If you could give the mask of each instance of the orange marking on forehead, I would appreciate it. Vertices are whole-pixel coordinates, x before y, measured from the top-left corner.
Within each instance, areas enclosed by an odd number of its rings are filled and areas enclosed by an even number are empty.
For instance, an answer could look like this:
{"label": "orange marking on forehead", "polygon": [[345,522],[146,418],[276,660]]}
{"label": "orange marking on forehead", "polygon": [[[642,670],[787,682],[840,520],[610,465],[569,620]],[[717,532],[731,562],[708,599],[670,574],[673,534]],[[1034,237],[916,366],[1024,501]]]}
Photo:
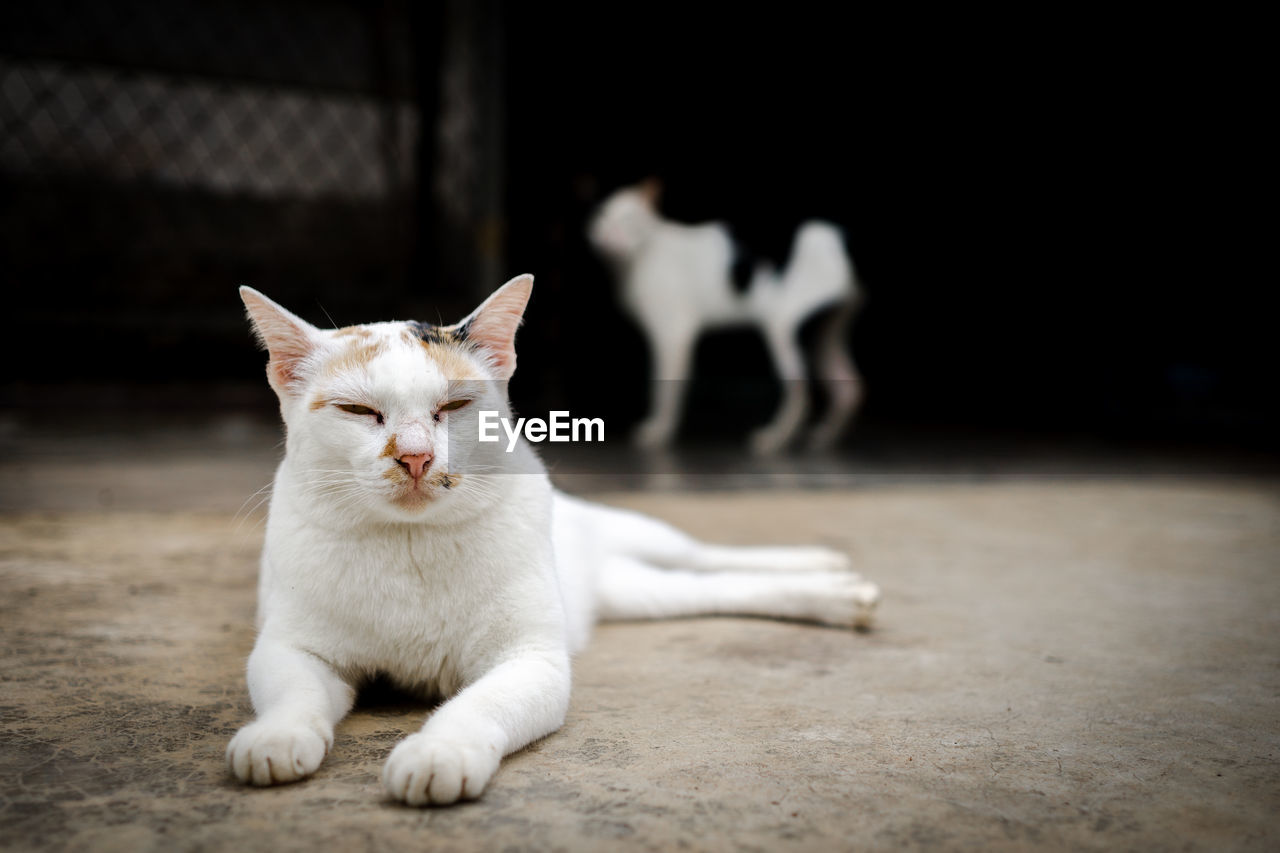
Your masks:
{"label": "orange marking on forehead", "polygon": [[383,341],[369,341],[366,337],[356,336],[356,342],[344,349],[329,360],[325,366],[325,372],[330,375],[334,375],[366,367],[373,359],[387,351],[387,344]]}
{"label": "orange marking on forehead", "polygon": [[333,333],[335,337],[352,337],[362,340],[366,340],[372,336],[372,332],[368,329],[362,326],[348,326],[337,330]]}
{"label": "orange marking on forehead", "polygon": [[428,359],[435,363],[444,377],[450,381],[475,380],[485,378],[472,359],[468,358],[463,351],[452,345],[424,343],[422,346]]}

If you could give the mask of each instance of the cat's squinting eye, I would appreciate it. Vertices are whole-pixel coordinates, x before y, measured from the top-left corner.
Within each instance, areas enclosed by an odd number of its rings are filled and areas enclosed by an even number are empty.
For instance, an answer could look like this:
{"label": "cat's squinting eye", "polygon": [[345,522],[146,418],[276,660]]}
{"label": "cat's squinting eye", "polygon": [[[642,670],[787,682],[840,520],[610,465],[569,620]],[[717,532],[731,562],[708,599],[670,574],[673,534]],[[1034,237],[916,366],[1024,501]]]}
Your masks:
{"label": "cat's squinting eye", "polygon": [[438,422],[442,412],[451,412],[462,408],[473,402],[469,399],[458,399],[443,403],[433,415],[433,419]]}
{"label": "cat's squinting eye", "polygon": [[377,423],[383,424],[383,417],[381,413],[369,407],[356,404],[338,404],[337,407],[343,411],[356,415],[367,416],[372,416],[376,418]]}

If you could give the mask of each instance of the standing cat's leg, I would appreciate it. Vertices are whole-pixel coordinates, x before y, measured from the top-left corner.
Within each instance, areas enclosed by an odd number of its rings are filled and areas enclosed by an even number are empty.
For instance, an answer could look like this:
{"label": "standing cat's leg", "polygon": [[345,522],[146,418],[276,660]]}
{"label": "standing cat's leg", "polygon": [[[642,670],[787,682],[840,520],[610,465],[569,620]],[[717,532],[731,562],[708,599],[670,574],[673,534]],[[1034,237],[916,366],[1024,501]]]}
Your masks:
{"label": "standing cat's leg", "polygon": [[805,572],[785,574],[765,574],[740,572],[698,573],[657,568],[628,557],[612,557],[602,566],[597,587],[599,615],[603,619],[653,619],[702,615],[741,615],[814,621],[845,627],[867,626],[880,596],[879,587],[849,572]]}
{"label": "standing cat's leg", "polygon": [[754,453],[763,455],[772,454],[784,448],[803,424],[808,408],[807,374],[803,355],[797,339],[798,325],[781,318],[773,318],[763,328],[766,343],[782,386],[782,401],[772,421],[751,435],[750,446]]}
{"label": "standing cat's leg", "polygon": [[382,776],[385,789],[394,798],[410,805],[447,804],[479,796],[498,767],[502,757],[561,727],[568,709],[570,686],[570,666],[567,652],[562,649],[526,651],[495,666],[435,711],[420,731],[399,743],[388,758]]}
{"label": "standing cat's leg", "polygon": [[690,324],[663,319],[643,321],[651,349],[653,370],[651,381],[650,410],[644,421],[635,428],[634,441],[640,447],[655,449],[669,446],[679,426],[685,396],[690,380],[690,367],[698,329]]}
{"label": "standing cat's leg", "polygon": [[334,725],[351,709],[356,691],[327,664],[315,656],[264,633],[259,637],[248,663],[248,684],[257,719],[239,730],[229,744],[226,753],[230,769],[240,781],[257,785],[267,785],[296,781],[311,775],[319,766],[333,742]]}
{"label": "standing cat's leg", "polygon": [[846,340],[847,331],[855,313],[854,304],[845,304],[826,318],[820,331],[817,346],[816,371],[826,390],[828,399],[827,410],[810,435],[809,446],[817,451],[831,448],[844,433],[849,422],[860,406],[863,398],[862,379],[850,354]]}
{"label": "standing cat's leg", "polygon": [[608,552],[628,556],[656,566],[697,571],[786,572],[850,571],[850,562],[845,554],[821,546],[727,546],[704,543],[665,522],[633,511],[584,502],[574,502],[580,511],[590,513],[585,522],[591,526],[593,536],[600,540]]}

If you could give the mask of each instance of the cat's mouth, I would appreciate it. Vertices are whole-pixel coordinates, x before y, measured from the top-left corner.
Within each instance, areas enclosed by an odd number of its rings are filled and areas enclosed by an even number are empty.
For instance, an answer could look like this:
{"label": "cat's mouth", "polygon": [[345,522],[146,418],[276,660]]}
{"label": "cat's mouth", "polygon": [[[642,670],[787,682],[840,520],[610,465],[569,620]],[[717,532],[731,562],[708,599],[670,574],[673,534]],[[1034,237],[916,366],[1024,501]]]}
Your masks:
{"label": "cat's mouth", "polygon": [[415,480],[404,474],[402,470],[396,469],[388,473],[401,475],[389,478],[398,482],[400,487],[392,498],[393,502],[405,508],[417,508],[433,500],[443,491],[453,490],[461,481],[461,475],[445,471],[436,472]]}

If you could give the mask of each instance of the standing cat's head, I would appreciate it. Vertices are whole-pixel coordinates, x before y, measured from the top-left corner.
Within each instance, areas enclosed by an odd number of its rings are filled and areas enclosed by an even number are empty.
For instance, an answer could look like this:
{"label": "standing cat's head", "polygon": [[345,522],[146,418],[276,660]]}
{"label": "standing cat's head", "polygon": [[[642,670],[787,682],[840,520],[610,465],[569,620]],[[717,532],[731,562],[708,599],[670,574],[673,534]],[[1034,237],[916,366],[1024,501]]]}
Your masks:
{"label": "standing cat's head", "polygon": [[239,289],[256,333],[269,352],[267,376],[279,399],[287,431],[287,460],[291,486],[309,506],[332,509],[347,519],[416,520],[470,506],[484,506],[497,495],[490,476],[512,466],[504,444],[478,442],[478,412],[489,409],[507,415],[507,382],[515,370],[514,336],[531,292],[533,277],[526,275],[510,280],[462,322],[445,327],[413,322],[382,322],[325,331],[313,326],[249,287]]}
{"label": "standing cat's head", "polygon": [[653,178],[639,184],[617,190],[601,203],[588,227],[589,240],[599,252],[614,261],[628,261],[647,241],[660,222],[657,203],[661,190],[660,184]]}

